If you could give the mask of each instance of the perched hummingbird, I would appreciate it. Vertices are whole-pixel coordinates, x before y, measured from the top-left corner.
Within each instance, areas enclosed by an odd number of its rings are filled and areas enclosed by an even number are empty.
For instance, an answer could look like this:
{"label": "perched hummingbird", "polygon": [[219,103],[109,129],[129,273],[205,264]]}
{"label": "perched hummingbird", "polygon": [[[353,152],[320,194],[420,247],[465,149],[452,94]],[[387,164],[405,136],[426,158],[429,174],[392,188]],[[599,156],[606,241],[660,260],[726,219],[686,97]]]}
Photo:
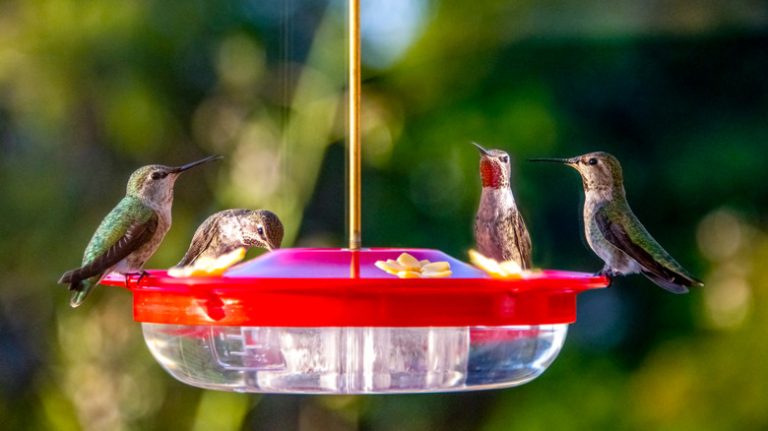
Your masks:
{"label": "perched hummingbird", "polygon": [[620,162],[613,156],[604,152],[594,152],[566,159],[550,158],[531,159],[538,161],[563,163],[577,170],[581,176],[586,197],[584,206],[585,236],[591,248],[606,264],[599,273],[610,277],[640,272],[660,287],[674,293],[687,293],[690,286],[703,286],[703,283],[692,276],[663,249],[648,232],[631,210],[626,199]]}
{"label": "perched hummingbird", "polygon": [[278,216],[267,210],[229,209],[214,214],[207,218],[197,229],[185,255],[176,266],[185,266],[192,265],[198,258],[205,257],[215,258],[241,247],[250,248],[256,246],[265,248],[270,251],[280,247],[284,232],[283,226]]}
{"label": "perched hummingbird", "polygon": [[207,162],[220,159],[220,156],[213,156],[178,167],[172,167],[161,165],[150,165],[142,167],[133,172],[128,181],[126,195],[101,222],[86,248],[81,267],[65,272],[57,282],[68,285],[71,292],[70,306],[77,307],[82,303],[92,288],[99,283],[104,276],[113,271],[125,274],[143,272],[143,265],[153,255],[171,226],[171,210],[173,198],[173,188],[176,180],[181,173],[191,168]]}
{"label": "perched hummingbird", "polygon": [[517,207],[510,186],[510,177],[511,171],[509,154],[500,150],[487,150],[478,144],[473,143],[481,153],[480,170],[482,189],[479,207],[475,219],[474,233],[477,250],[483,255],[498,261],[506,261],[511,260],[519,264],[522,269],[531,269],[531,241],[522,216]]}

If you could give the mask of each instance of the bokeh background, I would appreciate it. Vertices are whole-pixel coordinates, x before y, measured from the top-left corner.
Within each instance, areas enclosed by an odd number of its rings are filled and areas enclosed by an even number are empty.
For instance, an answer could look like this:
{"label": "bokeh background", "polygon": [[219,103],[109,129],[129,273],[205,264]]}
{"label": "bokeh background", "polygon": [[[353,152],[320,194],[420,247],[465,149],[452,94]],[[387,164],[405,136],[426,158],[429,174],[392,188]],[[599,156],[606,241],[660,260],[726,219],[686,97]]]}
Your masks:
{"label": "bokeh background", "polygon": [[479,196],[478,155],[470,140],[513,154],[513,186],[533,237],[535,261],[539,266],[593,272],[602,266],[582,240],[580,183],[576,173],[563,167],[526,163],[530,156],[571,156],[594,150],[610,151],[623,162],[628,197],[638,216],[664,246],[707,285],[684,296],[670,295],[638,276],[617,280],[612,288],[581,295],[578,318],[557,361],[537,380],[518,388],[477,393],[391,396],[262,396],[203,391],[177,383],[154,362],[131,315],[131,296],[123,289],[99,288],[80,309],[69,309],[66,289],[55,283],[62,272],[77,265],[95,226],[124,193],[125,181],[134,168],[151,163],[179,164],[213,153],[227,158],[187,174],[177,182],[173,229],[147,267],[164,269],[180,259],[197,224],[214,211],[230,207],[271,208],[288,227],[284,246],[344,246],[345,6],[339,0],[209,1],[7,0],[0,2],[0,429],[106,430],[551,430],[555,429],[768,430],[768,342],[768,216],[768,3],[756,0],[542,0],[363,0],[364,67],[363,239],[365,245],[432,247],[464,259],[472,244],[471,223]]}

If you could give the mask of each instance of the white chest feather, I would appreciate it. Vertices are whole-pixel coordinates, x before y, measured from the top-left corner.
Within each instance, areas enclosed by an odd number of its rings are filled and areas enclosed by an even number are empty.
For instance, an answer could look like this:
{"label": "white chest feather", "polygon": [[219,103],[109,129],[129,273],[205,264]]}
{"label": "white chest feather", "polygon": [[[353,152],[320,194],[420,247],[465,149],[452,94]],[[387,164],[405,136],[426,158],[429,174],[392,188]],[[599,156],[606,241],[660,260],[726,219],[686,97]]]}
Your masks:
{"label": "white chest feather", "polygon": [[493,189],[495,188],[483,188],[481,194],[480,202],[477,214],[477,220],[496,220],[500,217],[508,213],[510,208],[515,207],[515,201],[512,193],[509,188]]}
{"label": "white chest feather", "polygon": [[511,190],[508,188],[497,189],[489,188],[483,188],[481,195],[479,207],[476,215],[474,229],[474,234],[478,251],[485,255],[496,259],[501,260],[503,252],[500,248],[503,242],[502,237],[502,232],[505,228],[502,223],[508,220],[511,212],[514,210],[515,202]]}
{"label": "white chest feather", "polygon": [[118,263],[112,270],[123,273],[134,273],[142,270],[147,260],[155,253],[171,226],[171,206],[167,205],[159,206],[155,205],[151,207],[155,212],[158,218],[158,223],[155,231],[151,238]]}

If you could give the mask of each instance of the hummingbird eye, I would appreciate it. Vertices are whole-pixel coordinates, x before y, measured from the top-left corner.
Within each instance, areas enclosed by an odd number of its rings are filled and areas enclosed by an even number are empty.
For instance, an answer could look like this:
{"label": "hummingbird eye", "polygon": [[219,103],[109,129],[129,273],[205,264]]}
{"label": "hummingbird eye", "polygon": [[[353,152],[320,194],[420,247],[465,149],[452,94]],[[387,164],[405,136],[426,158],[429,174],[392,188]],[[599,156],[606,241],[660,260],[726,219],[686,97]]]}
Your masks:
{"label": "hummingbird eye", "polygon": [[504,155],[499,158],[502,163],[507,163],[509,161],[509,157],[506,155]]}
{"label": "hummingbird eye", "polygon": [[591,165],[596,165],[598,162],[599,161],[595,158],[591,158],[588,160],[588,164]]}
{"label": "hummingbird eye", "polygon": [[257,232],[259,236],[263,237],[264,235],[264,230],[262,226],[258,226],[257,228]]}
{"label": "hummingbird eye", "polygon": [[151,173],[151,179],[153,180],[157,180],[165,178],[169,174],[166,172],[158,171]]}

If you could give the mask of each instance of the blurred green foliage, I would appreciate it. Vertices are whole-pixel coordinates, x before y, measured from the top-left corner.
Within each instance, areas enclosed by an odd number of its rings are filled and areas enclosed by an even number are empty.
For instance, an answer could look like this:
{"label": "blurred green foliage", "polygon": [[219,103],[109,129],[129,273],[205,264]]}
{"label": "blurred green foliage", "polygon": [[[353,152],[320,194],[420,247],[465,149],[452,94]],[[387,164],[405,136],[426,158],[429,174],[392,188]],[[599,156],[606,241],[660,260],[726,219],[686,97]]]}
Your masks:
{"label": "blurred green foliage", "polygon": [[768,177],[765,154],[768,137],[768,9],[754,0],[645,2],[551,1],[363,1],[364,20],[391,23],[366,34],[364,55],[373,55],[364,76],[364,134],[363,237],[365,245],[436,247],[462,259],[472,243],[470,228],[479,193],[476,152],[469,141],[507,150],[514,156],[514,189],[531,231],[538,266],[594,272],[602,265],[583,244],[580,222],[580,183],[575,173],[562,168],[524,163],[531,156],[570,156],[599,149],[615,153],[623,163],[628,197],[640,219],[665,247],[707,284],[683,297],[670,296],[638,276],[617,280],[611,289],[581,295],[579,317],[558,360],[537,380],[520,388],[481,393],[358,397],[259,396],[201,391],[175,382],[153,361],[131,316],[130,294],[103,287],[79,310],[69,309],[65,289],[54,282],[63,271],[76,265],[95,226],[121,196],[130,171],[145,163],[183,163],[205,154],[224,154],[227,160],[183,178],[177,185],[173,228],[148,267],[169,267],[180,258],[197,223],[216,210],[229,207],[258,207],[274,209],[287,225],[286,245],[344,245],[344,9],[341,1],[308,0],[254,1],[145,1],[7,0],[0,4],[0,423],[1,429],[506,430],[594,429],[755,430],[768,428],[768,275],[759,271],[768,259]]}

